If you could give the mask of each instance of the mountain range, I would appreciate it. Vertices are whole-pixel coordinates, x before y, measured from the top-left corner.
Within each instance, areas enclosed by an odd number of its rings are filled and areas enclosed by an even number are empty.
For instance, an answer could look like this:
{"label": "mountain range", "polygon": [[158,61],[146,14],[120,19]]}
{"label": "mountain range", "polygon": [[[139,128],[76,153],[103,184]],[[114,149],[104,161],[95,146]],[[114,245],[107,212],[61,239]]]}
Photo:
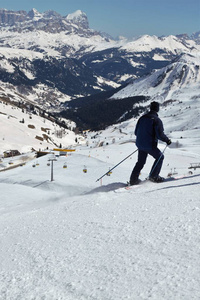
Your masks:
{"label": "mountain range", "polygon": [[[34,9],[29,12],[0,9],[0,79],[1,85],[0,96],[14,102],[21,102],[38,106],[42,109],[59,113],[63,110],[69,113],[71,108],[71,117],[75,120],[86,119],[88,113],[77,115],[73,118],[74,108],[78,104],[78,110],[94,112],[100,104],[98,99],[102,99],[100,108],[108,106],[107,98],[118,99],[118,104],[114,106],[120,106],[120,112],[109,122],[117,122],[126,111],[130,111],[131,99],[127,100],[129,104],[125,105],[124,98],[133,98],[134,103],[145,97],[156,98],[159,94],[166,100],[172,99],[177,95],[184,94],[191,86],[195,86],[194,98],[199,96],[199,64],[200,42],[200,31],[190,36],[183,34],[175,36],[165,36],[161,37],[145,35],[129,40],[122,38],[115,40],[107,34],[90,29],[88,19],[85,13],[79,10],[64,17],[53,11],[41,13]],[[87,121],[85,127],[91,127],[91,123]],[[106,120],[105,125],[110,125]],[[123,105],[119,103],[121,98]],[[132,104],[132,110],[136,109]]]}

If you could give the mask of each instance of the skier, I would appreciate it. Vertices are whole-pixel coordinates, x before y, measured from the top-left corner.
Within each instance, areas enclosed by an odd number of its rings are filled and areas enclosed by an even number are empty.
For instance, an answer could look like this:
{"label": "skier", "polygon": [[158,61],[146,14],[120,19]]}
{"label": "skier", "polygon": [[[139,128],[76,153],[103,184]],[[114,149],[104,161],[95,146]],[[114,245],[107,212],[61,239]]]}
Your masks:
{"label": "skier", "polygon": [[150,105],[150,111],[139,118],[138,122],[137,122],[135,130],[136,140],[136,145],[138,148],[138,160],[134,167],[130,177],[130,185],[134,185],[140,183],[139,175],[146,162],[148,154],[155,158],[155,161],[152,167],[149,178],[152,181],[158,183],[164,181],[164,178],[159,175],[162,165],[164,157],[163,153],[157,148],[158,140],[165,142],[169,145],[171,144],[171,140],[164,134],[163,124],[157,113],[159,112],[159,103],[154,101]]}

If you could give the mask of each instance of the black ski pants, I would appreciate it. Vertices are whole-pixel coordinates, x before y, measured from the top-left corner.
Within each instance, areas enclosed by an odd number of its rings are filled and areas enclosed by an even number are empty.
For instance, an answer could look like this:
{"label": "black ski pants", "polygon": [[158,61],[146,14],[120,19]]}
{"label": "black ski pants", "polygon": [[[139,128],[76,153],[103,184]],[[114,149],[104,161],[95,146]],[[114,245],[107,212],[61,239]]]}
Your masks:
{"label": "black ski pants", "polygon": [[146,151],[138,149],[138,160],[131,174],[130,181],[131,182],[137,179],[138,179],[140,172],[143,168],[146,162],[146,161],[148,154],[155,158],[155,159],[154,163],[150,172],[150,176],[153,177],[157,177],[159,174],[161,170],[163,162],[164,156],[162,152],[157,148],[149,150],[146,150]]}

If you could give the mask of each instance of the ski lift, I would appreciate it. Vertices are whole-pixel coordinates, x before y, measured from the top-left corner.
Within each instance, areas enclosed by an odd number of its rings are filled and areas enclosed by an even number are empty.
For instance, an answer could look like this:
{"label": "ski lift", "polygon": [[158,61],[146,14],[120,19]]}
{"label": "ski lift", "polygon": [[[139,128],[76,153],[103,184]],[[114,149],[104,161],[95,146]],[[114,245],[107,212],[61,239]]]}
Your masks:
{"label": "ski lift", "polygon": [[58,160],[56,158],[54,154],[55,153],[52,153],[49,158],[48,161],[51,162],[51,181],[53,181],[53,162]]}
{"label": "ski lift", "polygon": [[68,168],[67,167],[67,163],[65,162],[63,166],[64,169]]}
{"label": "ski lift", "polygon": [[88,167],[84,166],[83,171],[83,173],[87,173],[87,168]]}
{"label": "ski lift", "polygon": [[196,168],[200,168],[200,163],[190,163],[190,167],[187,169],[192,169],[196,170]]}

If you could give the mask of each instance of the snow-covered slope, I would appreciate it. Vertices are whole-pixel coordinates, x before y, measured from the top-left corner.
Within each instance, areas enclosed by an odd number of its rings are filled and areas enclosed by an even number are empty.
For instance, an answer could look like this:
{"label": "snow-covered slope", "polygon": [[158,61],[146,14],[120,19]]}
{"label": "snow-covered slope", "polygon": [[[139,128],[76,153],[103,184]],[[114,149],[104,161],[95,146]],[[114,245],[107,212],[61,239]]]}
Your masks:
{"label": "snow-covered slope", "polygon": [[29,152],[33,150],[40,151],[38,150],[51,149],[57,147],[68,147],[72,145],[76,144],[75,139],[79,140],[80,136],[75,136],[75,134],[72,130],[75,127],[75,123],[65,120],[66,124],[71,130],[61,127],[54,122],[36,114],[31,113],[30,111],[26,111],[26,109],[17,107],[11,104],[6,102],[6,99],[2,100],[0,97],[0,129],[1,127],[0,136],[0,154],[3,155],[3,152],[9,150],[17,150],[20,152]]}
{"label": "snow-covered slope", "polygon": [[141,78],[134,81],[126,87],[111,97],[115,99],[121,98],[120,99],[137,95],[146,95],[154,98],[159,95],[162,95],[163,99],[168,100],[182,100],[195,97],[200,98],[200,52],[195,54],[184,54],[179,57],[176,61],[166,67],[159,70],[155,71],[151,74]]}
{"label": "snow-covered slope", "polygon": [[[54,181],[50,181],[52,171],[48,165],[49,155],[38,159],[36,167],[32,168],[33,162],[19,168],[0,173],[0,230],[1,234],[0,261],[0,293],[3,300],[22,299],[26,300],[35,299],[99,300],[106,299],[112,300],[133,299],[193,299],[198,300],[200,295],[199,235],[200,237],[199,214],[200,205],[199,200],[200,174],[199,169],[193,170],[193,175],[189,174],[190,163],[200,163],[200,139],[194,148],[196,141],[192,136],[186,139],[182,148],[167,148],[161,175],[165,176],[175,169],[179,176],[185,174],[186,178],[160,184],[148,182],[129,191],[121,189],[129,178],[133,166],[136,160],[136,154],[115,169],[111,175],[103,178],[102,185],[95,180],[136,149],[135,145],[129,142],[132,127],[128,126],[126,130],[121,127],[122,131],[112,128],[115,143],[107,145],[109,131],[101,136],[105,143],[104,147],[96,147],[93,139],[89,140],[89,146],[75,148],[76,152],[67,157],[59,157],[54,163],[53,174]],[[149,157],[141,175],[142,180],[146,178],[153,162]],[[82,172],[86,166],[87,173]],[[159,145],[162,150],[165,145]],[[62,168],[66,164],[68,168]]]}

